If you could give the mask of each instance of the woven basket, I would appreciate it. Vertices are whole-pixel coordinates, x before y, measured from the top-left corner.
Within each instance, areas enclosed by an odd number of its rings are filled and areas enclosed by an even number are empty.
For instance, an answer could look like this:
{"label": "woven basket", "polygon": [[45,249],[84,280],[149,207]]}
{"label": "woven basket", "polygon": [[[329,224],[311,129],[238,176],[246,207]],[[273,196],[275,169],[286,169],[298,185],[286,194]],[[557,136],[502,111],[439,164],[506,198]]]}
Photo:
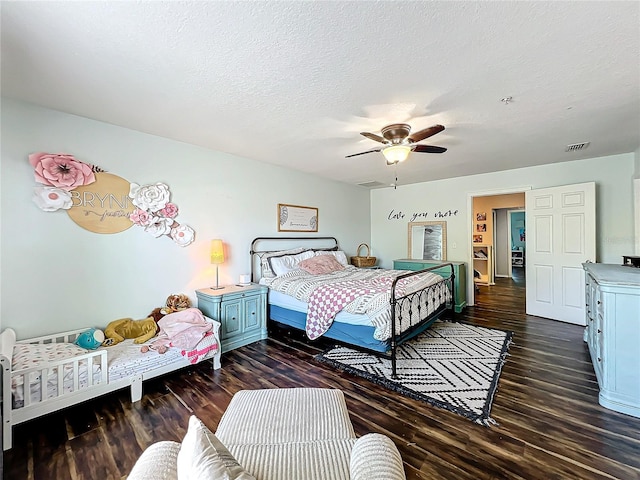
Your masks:
{"label": "woven basket", "polygon": [[[357,249],[356,256],[352,256],[350,259],[351,264],[357,267],[363,268],[364,267],[370,267],[376,265],[377,258],[370,256],[370,248],[368,244],[362,242]],[[360,251],[361,247],[366,247],[367,252],[366,256],[360,256]]]}

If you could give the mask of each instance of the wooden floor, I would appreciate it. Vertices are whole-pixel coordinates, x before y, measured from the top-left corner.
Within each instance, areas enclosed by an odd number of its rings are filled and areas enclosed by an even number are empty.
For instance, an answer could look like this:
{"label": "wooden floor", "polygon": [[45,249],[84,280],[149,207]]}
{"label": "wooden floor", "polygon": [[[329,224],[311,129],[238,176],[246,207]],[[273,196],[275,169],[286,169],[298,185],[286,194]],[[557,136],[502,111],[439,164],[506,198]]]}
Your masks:
{"label": "wooden floor", "polygon": [[127,391],[118,392],[19,426],[14,429],[14,448],[4,454],[4,479],[119,479],[125,477],[144,448],[158,440],[182,440],[189,415],[196,414],[214,431],[233,394],[242,389],[289,387],[322,387],[343,389],[356,433],[379,432],[389,435],[400,449],[408,479],[632,479],[640,480],[640,420],[599,407],[597,400],[598,388],[586,347],[582,339],[583,328],[524,314],[524,279],[497,279],[496,286],[480,287],[476,306],[456,316],[457,320],[516,332],[501,376],[491,415],[500,425],[488,427],[477,425],[460,416],[390,392],[363,379],[340,372],[312,359],[323,347],[306,343],[301,336],[285,336],[276,331],[270,339],[224,354],[222,369],[214,372],[208,362],[145,384],[143,401],[131,405]]}

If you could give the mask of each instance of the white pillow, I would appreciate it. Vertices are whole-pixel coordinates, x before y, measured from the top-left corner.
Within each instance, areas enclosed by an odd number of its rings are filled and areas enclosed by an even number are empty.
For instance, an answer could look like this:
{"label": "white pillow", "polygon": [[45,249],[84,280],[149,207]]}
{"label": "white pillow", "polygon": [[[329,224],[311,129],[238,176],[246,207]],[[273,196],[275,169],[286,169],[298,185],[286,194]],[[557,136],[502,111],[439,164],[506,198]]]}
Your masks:
{"label": "white pillow", "polygon": [[262,256],[260,260],[261,268],[261,274],[262,278],[275,278],[275,275],[270,266],[269,261],[270,257],[279,256],[290,254],[296,254],[302,252],[304,249],[300,247],[292,249],[266,253]]}
{"label": "white pillow", "polygon": [[245,472],[231,454],[210,430],[196,417],[192,415],[189,420],[188,430],[182,442],[177,460],[177,472],[178,480],[224,479],[233,480],[257,480],[253,476]]}
{"label": "white pillow", "polygon": [[347,257],[344,251],[337,250],[339,251],[316,251],[316,255],[333,255],[340,264],[344,266],[348,266],[349,264]]}
{"label": "white pillow", "polygon": [[298,268],[299,262],[314,256],[314,251],[306,251],[293,255],[273,256],[268,259],[273,273],[277,276],[282,275]]}

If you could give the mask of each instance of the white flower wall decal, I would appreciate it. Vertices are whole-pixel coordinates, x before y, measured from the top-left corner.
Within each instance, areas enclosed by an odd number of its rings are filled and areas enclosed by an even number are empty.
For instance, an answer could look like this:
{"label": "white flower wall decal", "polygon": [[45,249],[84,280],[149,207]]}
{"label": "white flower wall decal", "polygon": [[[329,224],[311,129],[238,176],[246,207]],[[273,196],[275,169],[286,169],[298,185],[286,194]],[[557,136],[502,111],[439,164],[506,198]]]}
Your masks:
{"label": "white flower wall decal", "polygon": [[60,209],[69,209],[72,205],[72,201],[71,194],[66,190],[55,187],[36,187],[34,190],[34,194],[32,198],[36,205],[44,211],[56,211]]}
{"label": "white flower wall decal", "polygon": [[191,244],[195,239],[195,231],[187,225],[180,225],[175,219],[179,211],[177,205],[171,202],[171,193],[169,187],[163,183],[140,185],[136,183],[131,183],[129,195],[133,203],[137,208],[130,216],[131,221],[135,224],[144,228],[146,232],[157,238],[167,235],[178,245],[183,247]]}
{"label": "white flower wall decal", "polygon": [[186,246],[192,243],[195,239],[195,233],[193,229],[187,225],[181,225],[171,229],[170,235],[174,242],[181,246]]}
{"label": "white flower wall decal", "polygon": [[136,183],[131,183],[129,196],[132,200],[133,204],[140,209],[152,213],[154,213],[164,208],[169,202],[171,194],[168,186],[163,183],[159,183],[141,186]]}

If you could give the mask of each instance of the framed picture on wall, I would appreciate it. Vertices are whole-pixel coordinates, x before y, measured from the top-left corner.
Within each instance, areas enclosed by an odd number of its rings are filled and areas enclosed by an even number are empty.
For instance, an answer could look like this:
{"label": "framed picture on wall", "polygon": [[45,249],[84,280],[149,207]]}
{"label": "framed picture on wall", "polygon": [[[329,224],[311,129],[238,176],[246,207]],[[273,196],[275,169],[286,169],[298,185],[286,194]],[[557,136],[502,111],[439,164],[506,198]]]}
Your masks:
{"label": "framed picture on wall", "polygon": [[278,232],[318,232],[318,208],[312,207],[284,204],[278,204]]}
{"label": "framed picture on wall", "polygon": [[482,243],[482,235],[473,235],[473,243]]}
{"label": "framed picture on wall", "polygon": [[477,224],[476,227],[476,231],[479,232],[486,232],[486,224]]}
{"label": "framed picture on wall", "polygon": [[478,222],[485,221],[486,221],[486,213],[484,212],[482,213],[477,213],[476,215],[476,219]]}

